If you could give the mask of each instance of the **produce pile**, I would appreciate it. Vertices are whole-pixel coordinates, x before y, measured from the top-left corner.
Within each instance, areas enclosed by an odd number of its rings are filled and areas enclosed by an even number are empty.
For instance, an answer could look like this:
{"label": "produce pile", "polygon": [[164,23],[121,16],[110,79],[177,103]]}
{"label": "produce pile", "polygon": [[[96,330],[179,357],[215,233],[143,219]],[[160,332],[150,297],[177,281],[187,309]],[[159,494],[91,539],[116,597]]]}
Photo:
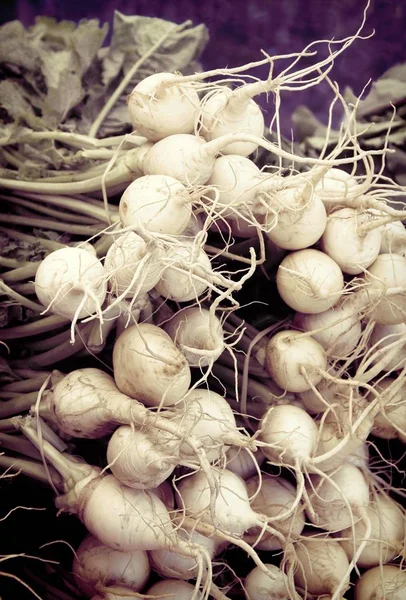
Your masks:
{"label": "produce pile", "polygon": [[[271,57],[263,54],[256,63],[204,73],[197,61],[207,39],[206,28],[117,14],[109,47],[102,46],[108,30],[92,20],[75,25],[42,18],[28,30],[16,21],[0,28],[1,164],[1,341],[4,345],[0,393],[0,465],[6,477],[15,472],[51,486],[57,510],[75,514],[89,532],[75,551],[67,590],[46,589],[43,598],[118,600],[125,598],[329,600],[402,600],[406,595],[404,491],[395,474],[403,472],[381,441],[394,441],[402,450],[406,441],[406,246],[404,188],[385,172],[390,131],[383,144],[365,145],[356,98],[345,99],[330,76],[336,58],[360,37],[364,24],[348,39],[313,43],[297,55]],[[330,85],[336,105],[344,114],[339,131],[324,127],[322,143],[299,147],[280,136],[279,107],[284,95],[323,83]],[[77,446],[83,438],[97,449],[97,465],[78,455]],[[267,120],[256,100],[258,94],[268,95]],[[268,80],[255,78],[255,67],[269,66]]]}

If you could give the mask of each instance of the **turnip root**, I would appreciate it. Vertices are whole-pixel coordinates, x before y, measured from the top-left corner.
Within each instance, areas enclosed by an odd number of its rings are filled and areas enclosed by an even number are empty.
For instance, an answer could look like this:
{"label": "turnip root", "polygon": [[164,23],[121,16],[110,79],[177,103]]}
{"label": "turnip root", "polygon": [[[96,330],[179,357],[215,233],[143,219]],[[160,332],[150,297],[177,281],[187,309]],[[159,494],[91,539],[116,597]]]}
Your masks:
{"label": "turnip root", "polygon": [[351,464],[345,463],[326,477],[318,475],[313,475],[308,485],[308,501],[312,509],[308,514],[310,521],[319,527],[331,532],[350,527],[353,523],[361,518],[361,513],[369,504],[370,493],[368,484],[361,470]]}
{"label": "turnip root", "polygon": [[268,215],[264,226],[267,236],[280,248],[291,250],[299,250],[313,246],[322,235],[325,229],[327,221],[326,211],[323,203],[317,195],[313,193],[312,184],[308,183],[297,188],[295,187],[283,189],[275,193],[274,201],[271,205],[272,211]]}
{"label": "turnip root", "polygon": [[147,231],[162,234],[178,235],[183,233],[190,221],[192,210],[191,198],[184,184],[172,177],[158,174],[156,175],[147,175],[139,178],[132,182],[126,189],[120,200],[119,211],[120,219],[123,227],[131,227],[137,232]]}
{"label": "turnip root", "polygon": [[193,600],[195,592],[194,586],[187,582],[176,579],[165,579],[154,584],[145,591],[146,598],[150,599],[153,598],[162,599],[169,598],[173,600]]}
{"label": "turnip root", "polygon": [[[406,322],[393,325],[375,325],[375,326],[369,339],[370,353],[380,353],[376,357],[373,362],[380,361],[382,371],[388,372],[400,370],[406,366]],[[394,353],[393,358],[389,355]],[[382,357],[384,360],[382,365]],[[403,339],[403,343],[395,343],[402,342]]]}
{"label": "turnip root", "polygon": [[325,370],[327,365],[327,359],[322,345],[313,338],[291,330],[285,330],[277,333],[270,338],[265,350],[264,365],[274,381],[281,388],[289,392],[303,392],[310,389],[322,380],[321,370]]}
{"label": "turnip root", "polygon": [[315,185],[315,191],[322,200],[326,208],[327,212],[329,212],[336,207],[341,205],[345,205],[348,196],[351,200],[362,193],[362,187],[358,192],[357,187],[358,187],[357,180],[347,172],[339,168],[332,168],[325,173],[320,181]]}
{"label": "turnip root", "polygon": [[166,406],[174,404],[184,396],[190,384],[190,368],[184,356],[176,347],[167,333],[155,325],[144,323],[128,327],[116,340],[113,351],[113,359],[114,377],[118,388],[123,393],[140,400],[149,406]]}
{"label": "turnip root", "polygon": [[105,259],[104,265],[109,277],[109,287],[113,294],[117,296],[123,296],[124,298],[141,296],[152,289],[158,282],[160,278],[162,270],[162,266],[159,262],[159,256],[157,252],[150,251],[144,239],[134,232],[130,231],[117,238],[114,243],[110,246]]}
{"label": "turnip root", "polygon": [[289,566],[293,571],[294,580],[297,587],[306,591],[307,594],[311,594],[317,596],[328,593],[332,595],[349,587],[349,573],[348,575],[349,562],[345,552],[335,540],[330,538],[304,537],[294,545],[294,555],[288,559]]}
{"label": "turnip root", "polygon": [[[207,142],[230,133],[245,133],[253,134],[259,137],[263,135],[264,129],[264,119],[262,111],[258,104],[250,98],[246,91],[249,86],[234,90],[224,86],[211,92],[204,97],[201,103],[200,116],[200,133]],[[255,151],[259,145],[252,142],[239,141],[227,145],[223,150],[223,154],[234,154],[246,157]]]}
{"label": "turnip root", "polygon": [[313,314],[324,312],[334,306],[339,300],[344,288],[344,279],[340,268],[335,261],[325,254],[317,250],[308,248],[288,254],[282,261],[277,272],[276,280],[279,293],[286,304],[298,312]]}
{"label": "turnip root", "polygon": [[[309,414],[314,415],[326,411],[332,403],[333,404],[336,400],[336,396],[340,391],[340,385],[338,382],[334,382],[328,379],[322,379],[315,387],[309,390],[302,392],[298,395],[305,409]],[[334,375],[334,370],[330,368],[328,371],[329,374]]]}
{"label": "turnip root", "polygon": [[164,324],[163,328],[168,334],[185,356],[190,366],[199,367],[204,367],[216,361],[225,349],[223,329],[220,320],[213,314],[209,311],[200,307],[189,307],[174,314],[172,318]]}
{"label": "turnip root", "polygon": [[373,308],[368,316],[379,324],[388,325],[399,324],[405,322],[406,316],[406,257],[395,254],[380,254],[375,261],[368,269],[364,277],[365,284],[363,289],[358,293],[365,297],[365,305],[368,306],[368,300]]}
{"label": "turnip root", "polygon": [[174,451],[168,452],[168,448],[159,444],[158,438],[139,429],[135,429],[127,425],[123,425],[115,431],[109,441],[107,449],[107,461],[114,476],[123,484],[136,489],[152,489],[157,487],[169,477],[179,462],[179,460]]}
{"label": "turnip root", "polygon": [[406,386],[406,382],[401,380],[397,380],[391,377],[388,377],[376,383],[375,388],[380,396],[380,410],[375,416],[371,433],[379,438],[388,439],[393,439],[398,438],[404,443],[406,443],[406,401],[405,396]]}
{"label": "turnip root", "polygon": [[296,313],[294,320],[294,325],[303,331],[308,332],[321,344],[329,357],[336,357],[345,358],[356,348],[361,336],[361,323],[357,314],[349,306],[339,304],[323,312],[314,314]]}
{"label": "turnip root", "polygon": [[382,238],[381,243],[380,253],[388,254],[395,253],[404,256],[406,255],[406,232],[404,224],[400,221],[394,221],[389,223],[388,223],[380,228]]}
{"label": "turnip root", "polygon": [[164,268],[162,272],[161,278],[155,287],[156,291],[164,297],[179,302],[185,302],[199,298],[206,291],[213,280],[214,276],[209,258],[202,248],[200,248],[192,243],[188,243],[180,246],[175,246],[167,250],[163,262]]}
{"label": "turnip root", "polygon": [[247,575],[244,581],[245,593],[246,600],[288,600],[291,596],[287,586],[286,577],[282,571],[279,568],[272,564],[265,564],[271,576],[267,576],[263,571],[256,567]]}
{"label": "turnip root", "polygon": [[170,73],[155,73],[143,79],[143,80],[135,86],[128,99],[128,105],[131,121],[137,133],[144,136],[149,140],[154,142],[167,136],[179,133],[193,133],[199,101],[198,94],[190,84],[181,84],[162,86],[163,82],[180,79],[177,75]]}
{"label": "turnip root", "polygon": [[35,293],[43,306],[54,313],[72,319],[72,328],[77,320],[99,312],[106,296],[106,272],[101,263],[92,253],[77,247],[65,247],[50,253],[41,263],[36,273],[35,280]]}
{"label": "turnip root", "polygon": [[[272,525],[276,530],[283,534],[286,539],[293,540],[298,539],[303,530],[305,523],[304,511],[302,504],[297,502],[297,494],[294,486],[281,477],[275,477],[266,473],[263,473],[260,480],[258,475],[253,477],[246,482],[246,484],[249,495],[252,499],[250,502],[251,508],[256,512],[264,515],[269,518]],[[266,532],[255,546],[258,550],[272,551],[283,548],[280,539]],[[261,534],[260,528],[254,528],[249,530],[244,539],[252,541]],[[288,515],[285,519],[280,519],[284,514]],[[280,520],[275,520],[276,516]]]}
{"label": "turnip root", "polygon": [[381,245],[381,233],[378,228],[366,230],[362,229],[373,218],[371,214],[351,208],[344,208],[334,212],[329,216],[325,230],[321,239],[321,244],[323,251],[335,261],[344,273],[355,274],[359,274],[369,267],[376,259],[380,251]]}
{"label": "turnip root", "polygon": [[[203,388],[197,388],[191,390],[177,407],[177,411],[171,411],[171,421],[194,438],[200,441],[205,450],[207,458],[210,462],[217,461],[227,449],[227,444],[244,445],[248,438],[237,430],[236,421],[232,410],[225,398],[214,392]],[[194,454],[194,449],[189,446],[186,438],[185,443],[180,447],[180,457],[192,461]]]}
{"label": "turnip root", "polygon": [[226,453],[226,468],[242,478],[242,479],[246,480],[252,477],[257,473],[265,459],[265,457],[261,450],[257,450],[254,454],[249,453],[243,448],[236,446],[231,446]]}
{"label": "turnip root", "polygon": [[89,533],[82,541],[76,552],[72,570],[76,582],[81,591],[89,597],[97,591],[98,587],[119,586],[127,586],[134,591],[141,591],[147,582],[150,574],[150,567],[147,552],[138,550],[130,552],[115,550],[103,544]]}
{"label": "turnip root", "polygon": [[365,568],[381,565],[391,560],[400,554],[404,549],[405,527],[405,511],[384,493],[378,493],[365,510],[367,518],[370,522],[370,532],[366,533],[366,525],[364,521],[357,521],[354,526],[355,536],[354,540],[351,527],[344,529],[339,533],[340,544],[350,559],[364,541],[365,543],[362,552],[358,556],[357,565]]}
{"label": "turnip root", "polygon": [[277,464],[296,466],[303,462],[309,461],[316,448],[317,440],[317,427],[311,417],[302,409],[298,407],[290,405],[278,405],[270,408],[264,416],[259,427],[259,439],[262,443],[260,448],[266,457]]}
{"label": "turnip root", "polygon": [[403,600],[406,596],[406,572],[401,566],[393,564],[385,564],[371,568],[364,572],[356,582],[354,592],[354,600]]}

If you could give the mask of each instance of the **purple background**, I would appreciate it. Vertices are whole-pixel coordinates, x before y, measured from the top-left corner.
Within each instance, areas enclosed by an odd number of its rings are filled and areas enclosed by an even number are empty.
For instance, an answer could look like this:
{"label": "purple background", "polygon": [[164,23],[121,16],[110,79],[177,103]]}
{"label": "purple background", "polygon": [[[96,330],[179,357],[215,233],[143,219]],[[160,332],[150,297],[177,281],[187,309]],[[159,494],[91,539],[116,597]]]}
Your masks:
{"label": "purple background", "polygon": [[[205,23],[209,29],[211,40],[203,56],[203,64],[206,69],[240,65],[260,58],[260,48],[272,55],[301,50],[306,44],[317,39],[342,38],[355,32],[361,21],[364,4],[362,0],[146,0],[0,0],[0,17],[3,22],[16,18],[28,25],[33,23],[36,15],[45,15],[77,21],[83,18],[98,18],[102,22],[112,22],[114,8],[124,13],[154,16],[178,22],[190,19],[196,24]],[[370,39],[356,41],[336,62],[332,75],[342,90],[348,84],[359,94],[369,79],[375,79],[391,66],[406,59],[406,0],[371,0],[364,36],[375,30],[375,35]],[[324,121],[326,117],[328,102],[333,98],[327,85],[300,94],[289,94],[284,101],[284,115],[286,120],[298,104],[305,103]],[[266,71],[256,70],[256,74],[265,78]]]}

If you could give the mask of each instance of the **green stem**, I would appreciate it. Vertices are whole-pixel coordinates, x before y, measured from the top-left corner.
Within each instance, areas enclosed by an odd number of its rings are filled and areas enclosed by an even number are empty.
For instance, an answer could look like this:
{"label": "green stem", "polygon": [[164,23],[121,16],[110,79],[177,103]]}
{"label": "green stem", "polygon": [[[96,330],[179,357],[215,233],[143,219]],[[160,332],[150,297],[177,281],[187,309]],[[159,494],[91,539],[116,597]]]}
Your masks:
{"label": "green stem", "polygon": [[117,101],[130,83],[135,74],[142,65],[162,44],[171,34],[184,28],[185,24],[175,26],[169,29],[156,43],[152,45],[148,51],[137,61],[134,64],[122,80],[120,84],[115,90],[109,99],[104,105],[89,130],[89,136],[96,137],[99,129],[105,119]]}
{"label": "green stem", "polygon": [[86,225],[69,224],[63,221],[57,221],[46,218],[20,216],[0,213],[0,219],[5,223],[15,224],[20,226],[29,227],[47,228],[56,231],[65,232],[74,235],[81,235],[89,237],[96,234],[100,231],[100,227],[98,225],[94,226]]}
{"label": "green stem", "polygon": [[36,401],[38,396],[38,391],[34,391],[28,393],[17,396],[10,400],[5,402],[0,403],[0,418],[4,418],[24,412],[28,411],[31,407]]}
{"label": "green stem", "polygon": [[46,380],[49,376],[49,372],[42,374],[38,374],[37,376],[25,379],[21,381],[16,381],[5,385],[0,388],[1,392],[10,392],[11,394],[20,393],[25,393],[39,390],[42,385]]}
{"label": "green stem", "polygon": [[119,136],[111,137],[100,140],[82,134],[65,132],[54,130],[52,131],[43,131],[39,132],[33,131],[25,133],[9,140],[0,140],[0,146],[3,146],[18,143],[34,141],[39,140],[50,139],[58,141],[66,145],[74,147],[83,150],[83,148],[94,148],[118,145],[122,140],[124,136]]}
{"label": "green stem", "polygon": [[[0,186],[13,190],[27,192],[36,192],[44,194],[59,194],[68,195],[80,193],[89,193],[99,191],[102,187],[103,175],[83,181],[68,183],[43,183],[38,182],[22,181],[11,179],[0,178]],[[105,178],[105,184],[108,189],[121,184],[129,183],[134,179],[142,174],[141,167],[142,160],[138,158],[143,156],[148,145],[145,144],[139,148],[129,150],[124,159],[120,160],[118,164],[113,168],[109,172]]]}
{"label": "green stem", "polygon": [[2,274],[1,275],[2,280],[7,284],[11,283],[15,283],[29,278],[35,276],[41,261],[36,261],[9,271]]}
{"label": "green stem", "polygon": [[26,261],[21,261],[17,259],[4,257],[0,256],[0,266],[3,267],[13,269],[18,268],[22,266],[25,266],[30,263]]}
{"label": "green stem", "polygon": [[9,435],[4,433],[0,433],[0,449],[5,448],[17,453],[27,456],[36,460],[41,460],[41,457],[37,449],[35,449],[31,443],[26,439],[16,435]]}
{"label": "green stem", "polygon": [[35,284],[31,282],[26,282],[28,283],[18,283],[13,285],[13,289],[20,294],[27,296],[35,295]]}
{"label": "green stem", "polygon": [[66,244],[62,244],[53,240],[49,240],[45,238],[36,237],[22,232],[0,226],[0,232],[4,233],[9,237],[14,239],[18,239],[27,242],[31,244],[37,244],[42,246],[48,250],[52,251],[57,250],[61,248],[66,248]]}
{"label": "green stem", "polygon": [[[43,465],[35,461],[31,460],[14,458],[3,455],[0,458],[0,466],[10,471],[18,474],[20,472],[25,475],[42,482],[43,483],[49,484],[49,476],[47,471]],[[53,468],[49,468],[49,471],[52,481],[56,487],[62,488],[63,484],[61,477]]]}
{"label": "green stem", "polygon": [[53,335],[53,336],[26,344],[26,348],[31,351],[38,352],[43,352],[49,350],[58,346],[70,338],[70,329],[63,331],[57,335]]}
{"label": "green stem", "polygon": [[0,329],[0,340],[10,340],[34,336],[57,329],[70,322],[67,318],[56,315],[51,315],[51,316],[42,318],[27,324],[5,329]]}
{"label": "green stem", "polygon": [[[4,194],[0,194],[0,198],[17,205],[23,206],[39,213],[45,214],[52,217],[56,217],[59,221],[62,217],[72,223],[78,223],[90,225],[95,225],[95,221],[94,218],[87,218],[82,215],[80,215],[69,213],[65,213],[55,209],[50,208],[47,206],[24,199],[14,195],[8,196]],[[49,200],[47,200],[48,204]]]}
{"label": "green stem", "polygon": [[86,340],[93,323],[89,323],[80,330],[80,337],[77,331],[76,339],[72,345],[69,339],[57,347],[36,356],[29,357],[22,359],[10,361],[10,364],[13,368],[27,366],[37,368],[53,365],[70,357],[77,353],[85,347]]}
{"label": "green stem", "polygon": [[[32,301],[19,294],[7,285],[0,279],[0,293],[8,296],[12,298],[19,304],[34,311],[36,313],[40,313],[44,310],[43,306]],[[0,331],[0,336],[2,335]]]}
{"label": "green stem", "polygon": [[6,419],[0,420],[0,432],[15,432],[15,428],[14,421],[13,422],[14,417],[10,418]]}
{"label": "green stem", "polygon": [[[90,216],[100,221],[108,223],[103,203],[99,201],[86,196],[75,198],[71,198],[63,196],[53,195],[47,195],[36,193],[27,193],[26,192],[19,194],[27,198],[29,198],[37,202],[45,202],[77,213]],[[116,213],[118,219],[118,212],[117,207],[109,206],[109,212]]]}

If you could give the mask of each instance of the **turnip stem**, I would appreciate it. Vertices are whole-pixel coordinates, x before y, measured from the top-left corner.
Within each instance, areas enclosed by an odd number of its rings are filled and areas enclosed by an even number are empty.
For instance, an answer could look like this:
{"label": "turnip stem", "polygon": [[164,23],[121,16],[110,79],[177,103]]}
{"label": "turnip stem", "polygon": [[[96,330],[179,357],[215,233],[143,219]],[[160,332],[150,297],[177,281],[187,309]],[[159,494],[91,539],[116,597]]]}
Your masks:
{"label": "turnip stem", "polygon": [[27,411],[32,405],[36,400],[38,393],[37,391],[33,391],[26,394],[14,397],[14,398],[8,401],[0,403],[0,418],[9,417],[7,416],[15,415],[21,412]]}
{"label": "turnip stem", "polygon": [[59,219],[63,218],[72,223],[78,223],[90,225],[95,225],[95,219],[90,217],[86,217],[72,213],[62,212],[59,210],[50,208],[39,203],[36,203],[29,200],[21,198],[15,195],[8,196],[0,194],[0,198],[9,201],[16,205],[20,205],[33,210],[39,213],[42,213]]}
{"label": "turnip stem", "polygon": [[45,227],[52,230],[65,232],[74,235],[80,235],[88,237],[96,234],[100,231],[100,227],[97,225],[85,225],[69,224],[63,221],[57,221],[50,219],[39,217],[29,217],[25,216],[23,217],[16,215],[4,214],[0,214],[0,219],[5,223],[21,225],[31,227]]}
{"label": "turnip stem", "polygon": [[40,261],[37,261],[24,266],[18,267],[0,275],[2,279],[5,283],[15,283],[26,279],[35,276],[37,270],[40,264]]}
{"label": "turnip stem", "polygon": [[[26,192],[38,192],[44,194],[60,194],[69,195],[77,193],[86,193],[98,191],[102,188],[103,174],[84,181],[65,183],[47,183],[24,181],[0,178],[0,186],[8,189]],[[129,150],[124,158],[119,160],[117,165],[109,171],[105,179],[106,188],[111,188],[119,184],[129,183],[136,177],[142,174],[141,166],[143,157],[150,147],[149,143],[139,148]]]}
{"label": "turnip stem", "polygon": [[41,460],[41,457],[37,449],[33,446],[31,442],[24,438],[16,435],[9,435],[4,433],[0,433],[0,448],[3,447],[23,455],[27,456],[36,460]]}
{"label": "turnip stem", "polygon": [[23,283],[19,283],[13,284],[13,287],[15,291],[25,296],[28,296],[35,295],[35,284],[32,282],[27,282]]}
{"label": "turnip stem", "polygon": [[[37,193],[30,193],[22,192],[20,195],[31,199],[37,203],[42,201],[71,211],[76,213],[83,214],[103,222],[107,222],[105,210],[103,204],[99,202],[100,206],[93,203],[89,204],[89,198],[82,198],[78,199],[67,196],[67,197],[56,195],[48,195]],[[109,211],[113,213],[118,211],[113,207],[109,207]]]}
{"label": "turnip stem", "polygon": [[53,240],[49,240],[45,238],[41,238],[33,236],[11,229],[0,226],[0,232],[5,233],[9,237],[14,239],[18,239],[29,243],[35,245],[40,245],[50,251],[58,250],[67,246]]}
{"label": "turnip stem", "polygon": [[19,294],[0,280],[0,292],[12,298],[16,302],[21,305],[32,310],[36,313],[39,313],[43,311],[43,306],[32,301]]}
{"label": "turnip stem", "polygon": [[16,393],[25,393],[34,391],[38,391],[42,384],[45,382],[49,375],[49,372],[44,374],[38,374],[37,376],[25,379],[21,381],[16,381],[2,386],[0,389],[1,392],[9,393],[13,395]]}
{"label": "turnip stem", "polygon": [[[32,263],[25,261],[21,261],[17,259],[0,256],[0,266],[6,268],[15,269]],[[2,197],[1,194],[0,197]]]}
{"label": "turnip stem", "polygon": [[45,333],[59,328],[69,322],[66,318],[55,315],[52,316],[41,318],[30,323],[10,328],[7,328],[0,330],[0,340],[10,340],[28,337],[37,335],[41,333]]}
{"label": "turnip stem", "polygon": [[54,485],[59,488],[63,487],[61,478],[54,469],[50,469],[48,474],[43,465],[35,461],[24,459],[14,458],[3,455],[0,455],[0,467],[2,467],[17,474],[21,472],[23,474],[49,485],[49,475]]}
{"label": "turnip stem", "polygon": [[11,361],[11,365],[14,367],[20,367],[27,366],[40,368],[46,366],[52,365],[74,355],[85,347],[87,336],[93,324],[88,324],[81,329],[79,329],[80,333],[76,338],[72,345],[69,339],[56,347],[39,355],[17,360]]}
{"label": "turnip stem", "polygon": [[58,346],[70,338],[70,330],[68,329],[63,331],[56,335],[30,343],[28,342],[25,347],[31,351],[38,352],[44,352]]}
{"label": "turnip stem", "polygon": [[15,430],[15,426],[14,426],[12,418],[10,418],[6,419],[0,420],[0,432],[14,432]]}

